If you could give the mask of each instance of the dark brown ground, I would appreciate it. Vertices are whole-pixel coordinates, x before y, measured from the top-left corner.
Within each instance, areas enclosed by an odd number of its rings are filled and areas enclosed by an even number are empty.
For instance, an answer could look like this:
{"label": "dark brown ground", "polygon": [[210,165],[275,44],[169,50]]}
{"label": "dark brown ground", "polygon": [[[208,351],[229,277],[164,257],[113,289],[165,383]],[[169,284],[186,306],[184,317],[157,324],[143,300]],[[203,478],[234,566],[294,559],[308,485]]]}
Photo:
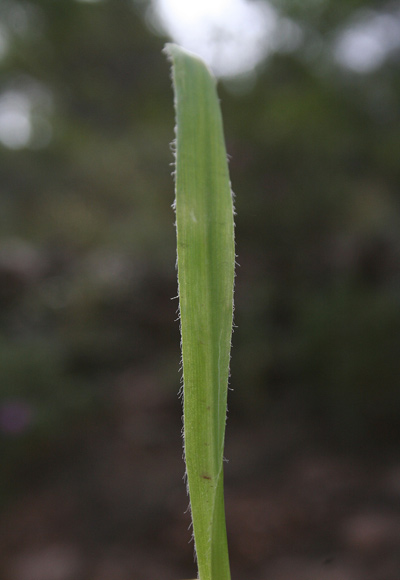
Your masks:
{"label": "dark brown ground", "polygon": [[[180,405],[176,398],[164,394],[151,372],[135,372],[119,376],[111,386],[107,411],[74,428],[77,435],[67,436],[62,450],[49,447],[38,461],[22,470],[23,486],[1,515],[1,578],[8,580],[174,580],[194,578],[195,572],[184,482],[180,432]],[[382,450],[349,452],[324,443],[318,429],[297,417],[295,409],[289,412],[284,406],[267,417],[250,422],[235,418],[233,410],[228,422],[226,457],[226,509],[233,580],[400,580],[400,461],[395,452]]]}

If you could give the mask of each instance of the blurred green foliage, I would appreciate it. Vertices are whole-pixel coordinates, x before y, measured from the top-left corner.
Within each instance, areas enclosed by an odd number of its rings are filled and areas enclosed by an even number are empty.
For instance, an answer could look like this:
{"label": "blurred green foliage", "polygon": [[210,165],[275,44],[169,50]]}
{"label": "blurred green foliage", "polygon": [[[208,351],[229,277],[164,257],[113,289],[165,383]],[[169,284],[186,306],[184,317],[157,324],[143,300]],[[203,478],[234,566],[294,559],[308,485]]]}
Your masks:
{"label": "blurred green foliage", "polygon": [[[176,304],[169,299],[176,295],[173,200],[169,144],[173,134],[173,112],[169,73],[161,51],[165,40],[146,28],[144,2],[116,0],[89,3],[66,0],[3,0],[0,6],[0,23],[8,45],[0,61],[1,96],[28,99],[32,124],[32,137],[25,148],[0,148],[0,405],[3,415],[20,404],[26,427],[11,433],[6,421],[0,431],[1,446],[6,458],[3,469],[12,478],[26,458],[39,452],[27,440],[58,445],[63,436],[106,400],[114,376],[128,368],[147,365],[159,373],[171,395],[178,390],[179,339],[177,325],[173,326]],[[369,74],[353,73],[335,63],[331,39],[351,22],[358,10],[371,8],[371,1],[276,2],[276,8],[303,28],[303,38],[296,51],[276,51],[260,66],[254,88],[226,83],[220,87],[231,173],[236,196],[238,263],[235,319],[239,329],[234,336],[231,408],[264,413],[289,392],[345,440],[370,436],[393,440],[400,410],[399,377],[400,307],[400,224],[399,201],[400,167],[400,57],[395,53]]]}

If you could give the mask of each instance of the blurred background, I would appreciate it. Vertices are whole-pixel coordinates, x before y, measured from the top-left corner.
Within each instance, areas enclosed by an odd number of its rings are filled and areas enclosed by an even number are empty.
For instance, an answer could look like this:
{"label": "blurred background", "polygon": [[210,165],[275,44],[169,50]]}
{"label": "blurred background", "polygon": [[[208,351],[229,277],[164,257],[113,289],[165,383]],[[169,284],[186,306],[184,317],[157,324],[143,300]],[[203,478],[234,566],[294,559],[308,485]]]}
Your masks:
{"label": "blurred background", "polygon": [[1,0],[0,13],[0,578],[6,580],[177,580],[196,576],[183,475],[177,303],[171,142],[174,134],[173,101],[169,68],[161,49],[171,39],[204,56],[218,77],[236,208],[237,277],[236,303],[226,448],[226,505],[233,580],[399,580],[400,571],[400,3],[365,0],[185,0]]}

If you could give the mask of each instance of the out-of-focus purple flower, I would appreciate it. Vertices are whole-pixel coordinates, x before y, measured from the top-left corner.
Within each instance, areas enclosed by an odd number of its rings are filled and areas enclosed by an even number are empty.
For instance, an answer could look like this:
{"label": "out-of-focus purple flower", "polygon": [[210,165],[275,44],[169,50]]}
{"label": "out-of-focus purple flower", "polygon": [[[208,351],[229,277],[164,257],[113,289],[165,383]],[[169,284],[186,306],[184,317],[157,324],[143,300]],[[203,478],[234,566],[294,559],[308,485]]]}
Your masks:
{"label": "out-of-focus purple flower", "polygon": [[22,434],[31,424],[33,416],[33,409],[29,404],[23,401],[14,400],[10,400],[0,404],[0,430],[7,434],[14,435]]}

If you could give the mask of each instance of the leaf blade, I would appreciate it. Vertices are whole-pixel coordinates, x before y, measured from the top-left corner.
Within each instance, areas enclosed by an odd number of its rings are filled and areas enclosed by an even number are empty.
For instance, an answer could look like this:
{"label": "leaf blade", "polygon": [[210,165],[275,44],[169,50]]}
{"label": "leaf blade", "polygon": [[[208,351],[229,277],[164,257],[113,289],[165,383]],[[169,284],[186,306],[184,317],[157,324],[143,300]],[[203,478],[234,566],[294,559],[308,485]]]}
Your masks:
{"label": "leaf blade", "polygon": [[226,535],[223,491],[223,456],[233,308],[234,244],[233,208],[221,115],[214,78],[201,60],[175,45],[167,45],[167,52],[172,60],[176,116],[176,198],[175,202],[177,231],[178,277],[181,323],[184,386],[184,440],[187,475],[200,580],[230,580]]}

